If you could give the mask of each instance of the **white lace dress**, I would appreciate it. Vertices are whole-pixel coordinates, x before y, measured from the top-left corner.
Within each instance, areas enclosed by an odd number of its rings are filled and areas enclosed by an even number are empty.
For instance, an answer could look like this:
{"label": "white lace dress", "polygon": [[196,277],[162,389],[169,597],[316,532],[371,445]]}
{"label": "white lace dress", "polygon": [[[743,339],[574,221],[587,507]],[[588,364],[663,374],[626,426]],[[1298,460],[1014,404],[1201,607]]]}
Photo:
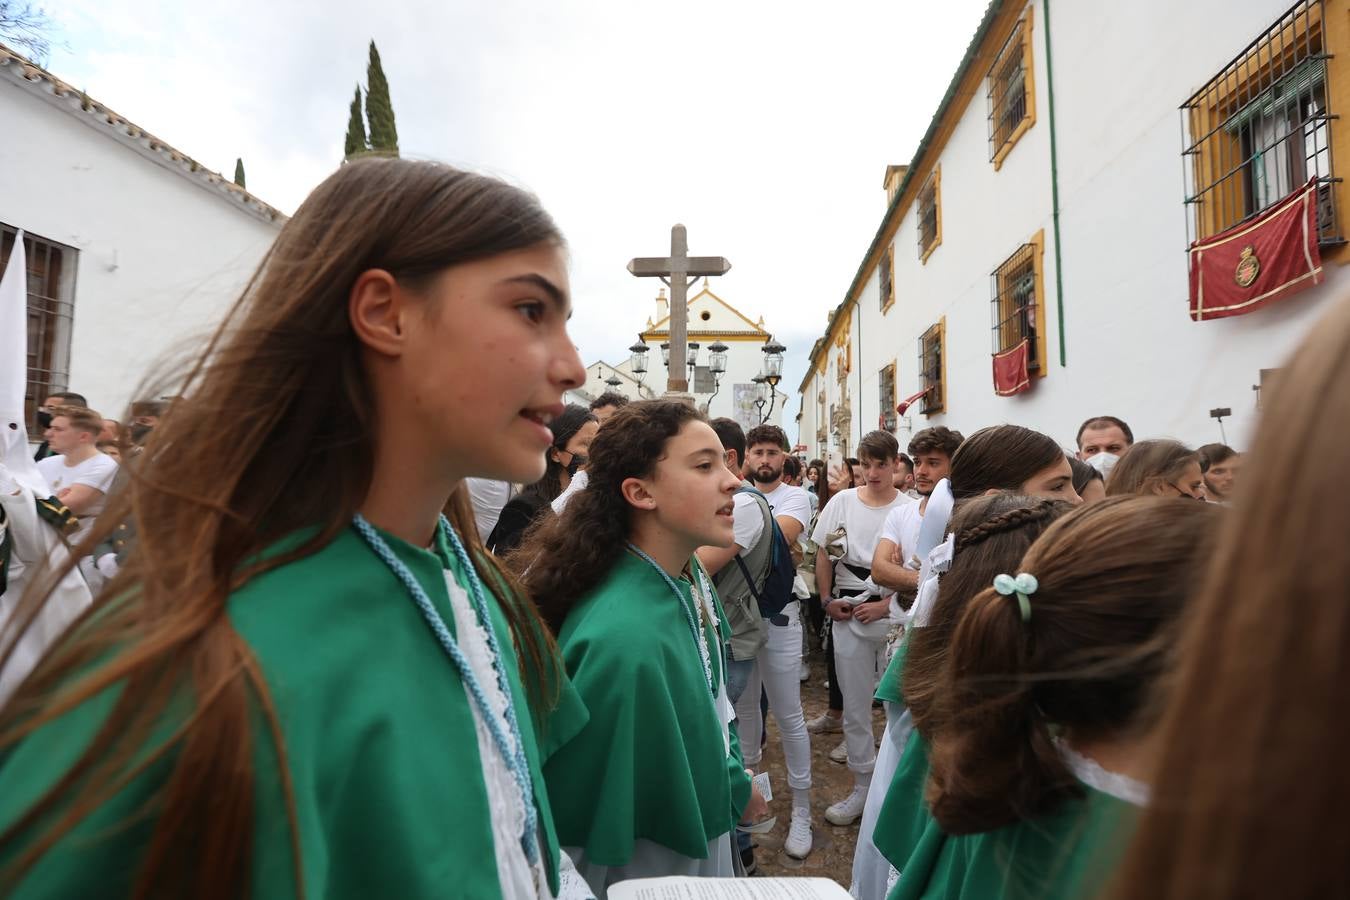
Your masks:
{"label": "white lace dress", "polygon": [[[491,817],[491,824],[496,853],[496,867],[503,900],[555,900],[549,888],[542,861],[531,866],[518,839],[526,819],[525,798],[496,746],[489,728],[466,686],[465,691],[474,714],[476,737]],[[446,570],[446,584],[453,612],[456,638],[471,668],[484,688],[493,712],[510,738],[505,722],[506,698],[498,684],[493,655],[484,629],[478,622],[467,593]],[[561,859],[561,883],[556,900],[592,900],[593,894],[565,853]]]}

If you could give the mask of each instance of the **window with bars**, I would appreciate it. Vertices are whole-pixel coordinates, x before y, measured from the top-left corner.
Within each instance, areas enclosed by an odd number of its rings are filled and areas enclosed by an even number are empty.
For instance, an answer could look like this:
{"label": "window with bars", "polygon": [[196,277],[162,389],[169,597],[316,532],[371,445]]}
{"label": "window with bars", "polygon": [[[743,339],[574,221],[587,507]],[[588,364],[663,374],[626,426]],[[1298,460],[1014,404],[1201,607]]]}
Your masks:
{"label": "window with bars", "polygon": [[888,432],[894,432],[897,428],[896,366],[894,362],[880,369],[879,376],[879,428]]}
{"label": "window with bars", "polygon": [[990,159],[996,169],[1000,168],[1003,161],[1022,134],[1035,123],[1032,74],[1031,8],[1017,24],[997,55],[987,75],[988,126]]}
{"label": "window with bars", "polygon": [[992,353],[997,354],[1016,347],[1024,339],[1028,343],[1027,366],[1029,372],[1039,372],[1042,367],[1043,343],[1043,306],[1039,297],[1040,275],[1040,244],[1039,240],[1022,245],[991,274],[992,314]]}
{"label": "window with bars", "polygon": [[1181,112],[1187,145],[1183,151],[1189,242],[1217,234],[1263,211],[1316,177],[1320,243],[1343,243],[1331,185],[1341,180],[1334,175],[1330,136],[1331,111],[1328,100],[1323,0],[1301,0],[1236,56],[1219,74],[1184,103]]}
{"label": "window with bars", "polygon": [[940,321],[928,329],[919,339],[919,361],[920,387],[928,392],[921,398],[921,413],[932,414],[945,411],[944,359],[945,355],[945,322]]}
{"label": "window with bars", "polygon": [[698,365],[694,367],[693,388],[693,393],[706,393],[710,394],[717,390],[715,378],[709,365]]}
{"label": "window with bars", "polygon": [[921,261],[925,261],[941,241],[940,192],[940,165],[929,176],[919,192],[917,208],[917,224],[918,250]]}
{"label": "window with bars", "polygon": [[890,307],[894,300],[893,279],[893,259],[892,248],[888,246],[883,255],[879,265],[879,293],[880,309],[884,312]]}
{"label": "window with bars", "polygon": [[[77,250],[25,233],[24,240],[27,274],[27,377],[25,395],[25,417],[30,429],[36,429],[35,415],[37,407],[52,393],[68,389],[69,360]],[[6,268],[14,246],[18,228],[0,222],[0,272]]]}

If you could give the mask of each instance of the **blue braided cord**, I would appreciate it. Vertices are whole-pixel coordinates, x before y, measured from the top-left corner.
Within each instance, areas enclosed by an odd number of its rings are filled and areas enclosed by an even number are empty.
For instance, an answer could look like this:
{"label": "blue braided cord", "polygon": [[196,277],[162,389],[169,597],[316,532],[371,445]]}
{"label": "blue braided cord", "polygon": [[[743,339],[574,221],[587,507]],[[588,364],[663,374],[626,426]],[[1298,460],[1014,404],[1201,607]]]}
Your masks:
{"label": "blue braided cord", "polygon": [[470,599],[479,620],[486,632],[500,689],[506,700],[505,715],[510,731],[515,740],[515,753],[518,771],[524,773],[525,780],[519,784],[525,796],[527,815],[527,827],[533,836],[537,818],[528,761],[514,707],[512,690],[505,668],[499,664],[502,656],[498,639],[490,618],[483,584],[467,552],[447,518],[443,514],[440,518],[441,530],[461,566],[470,585]]}
{"label": "blue braided cord", "polygon": [[[695,602],[692,583],[690,603],[686,604],[683,594],[669,575],[654,559],[634,544],[629,542],[628,549],[651,566],[662,578],[675,596],[686,616],[701,664],[704,668],[705,679],[711,695],[716,693],[713,683],[709,659],[703,658],[703,644],[707,642],[706,634],[700,637],[701,626],[696,623],[695,617],[689,609]],[[712,653],[709,648],[709,658]]]}
{"label": "blue braided cord", "polygon": [[[444,621],[415,577],[364,517],[357,513],[353,520],[355,527],[376,554],[402,583],[440,644],[455,666],[487,725],[495,743],[523,794],[526,818],[521,842],[528,861],[534,865],[539,859],[537,840],[537,812],[534,802],[532,781],[523,752],[508,685],[504,690],[507,722],[516,740],[517,752],[513,752],[507,736],[493,711],[484,689]],[[477,616],[489,635],[489,644],[496,655],[497,647],[491,622],[487,619],[481,584],[472,566],[468,566],[467,575],[474,589],[472,598]],[[449,531],[451,544],[462,564],[466,556],[457,538],[442,516],[441,529]],[[500,684],[503,677],[500,666],[494,658]]]}

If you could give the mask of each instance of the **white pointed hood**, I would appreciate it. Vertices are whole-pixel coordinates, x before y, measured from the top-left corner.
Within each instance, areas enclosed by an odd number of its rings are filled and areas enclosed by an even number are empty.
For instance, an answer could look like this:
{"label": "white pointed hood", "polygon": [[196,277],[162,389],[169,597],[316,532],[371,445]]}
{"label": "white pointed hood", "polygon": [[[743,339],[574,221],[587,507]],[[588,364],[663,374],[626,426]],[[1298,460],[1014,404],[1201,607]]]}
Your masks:
{"label": "white pointed hood", "polygon": [[24,402],[27,374],[27,310],[26,259],[23,240],[24,233],[20,230],[16,236],[13,249],[0,282],[0,489],[13,494],[14,482],[39,496],[46,497],[51,493],[45,481],[38,471],[29,447],[24,414]]}

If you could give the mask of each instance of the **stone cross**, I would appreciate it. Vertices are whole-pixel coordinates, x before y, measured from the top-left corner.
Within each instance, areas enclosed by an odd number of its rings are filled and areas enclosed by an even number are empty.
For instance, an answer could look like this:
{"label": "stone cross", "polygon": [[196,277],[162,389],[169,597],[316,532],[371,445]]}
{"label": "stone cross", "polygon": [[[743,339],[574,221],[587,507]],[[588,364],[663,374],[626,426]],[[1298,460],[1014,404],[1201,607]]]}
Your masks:
{"label": "stone cross", "polygon": [[658,277],[671,287],[669,341],[670,345],[667,393],[687,394],[688,388],[686,356],[687,346],[687,287],[698,278],[725,274],[732,265],[724,257],[688,257],[686,227],[676,223],[671,229],[671,251],[668,257],[633,258],[628,265],[629,272],[636,277]]}

